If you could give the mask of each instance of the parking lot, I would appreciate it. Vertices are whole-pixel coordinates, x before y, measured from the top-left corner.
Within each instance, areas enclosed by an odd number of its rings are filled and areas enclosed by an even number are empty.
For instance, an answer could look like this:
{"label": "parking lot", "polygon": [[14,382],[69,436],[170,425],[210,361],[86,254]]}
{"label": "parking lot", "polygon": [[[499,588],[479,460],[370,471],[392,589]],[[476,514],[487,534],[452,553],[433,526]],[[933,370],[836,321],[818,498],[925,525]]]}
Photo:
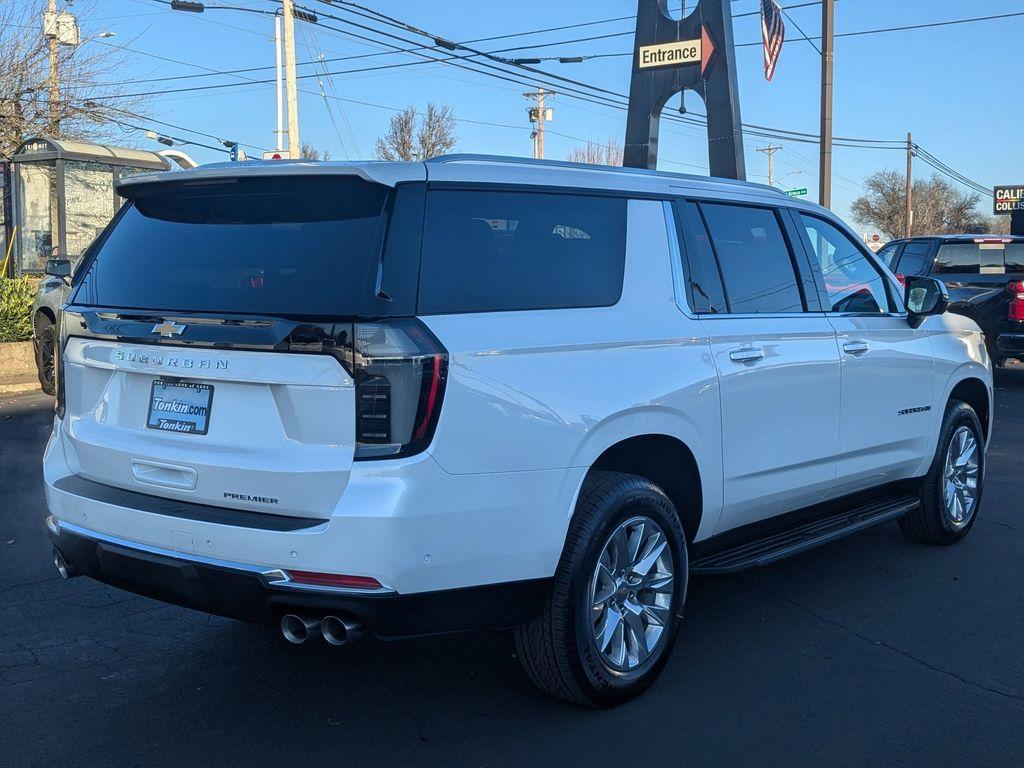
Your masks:
{"label": "parking lot", "polygon": [[35,393],[0,400],[0,764],[15,766],[92,764],[114,766],[273,764],[616,765],[1020,765],[1024,760],[1024,413],[1024,365],[998,371],[995,429],[982,514],[971,536],[957,547],[937,548],[909,543],[892,523],[766,569],[693,582],[686,625],[665,674],[651,691],[631,704],[609,712],[584,711],[545,697],[520,672],[509,636],[487,632],[388,644],[369,641],[340,650],[318,643],[289,647],[275,632],[172,607],[83,579],[61,582],[54,569],[42,523],[44,512],[40,462],[51,420],[52,400]]}

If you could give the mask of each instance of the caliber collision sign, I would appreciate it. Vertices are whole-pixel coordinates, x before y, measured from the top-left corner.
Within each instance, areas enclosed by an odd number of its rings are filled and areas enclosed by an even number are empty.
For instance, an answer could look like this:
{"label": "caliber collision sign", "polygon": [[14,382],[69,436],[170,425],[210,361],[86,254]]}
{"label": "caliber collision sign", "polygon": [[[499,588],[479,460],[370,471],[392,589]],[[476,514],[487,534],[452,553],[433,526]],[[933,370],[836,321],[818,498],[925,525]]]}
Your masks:
{"label": "caliber collision sign", "polygon": [[1024,185],[1006,185],[994,187],[994,213],[997,215],[1024,212]]}

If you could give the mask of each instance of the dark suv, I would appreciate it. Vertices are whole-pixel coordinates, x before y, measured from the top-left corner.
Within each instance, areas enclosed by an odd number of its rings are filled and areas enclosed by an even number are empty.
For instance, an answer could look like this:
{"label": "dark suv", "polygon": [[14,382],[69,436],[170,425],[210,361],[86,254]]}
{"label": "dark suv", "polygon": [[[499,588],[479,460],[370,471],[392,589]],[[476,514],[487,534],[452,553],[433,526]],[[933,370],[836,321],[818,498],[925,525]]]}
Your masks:
{"label": "dark suv", "polygon": [[903,281],[903,276],[935,276],[945,283],[950,295],[950,310],[972,318],[983,329],[991,357],[999,366],[1011,357],[1024,362],[1024,236],[951,235],[946,236],[916,237],[892,241],[878,252],[878,257]]}

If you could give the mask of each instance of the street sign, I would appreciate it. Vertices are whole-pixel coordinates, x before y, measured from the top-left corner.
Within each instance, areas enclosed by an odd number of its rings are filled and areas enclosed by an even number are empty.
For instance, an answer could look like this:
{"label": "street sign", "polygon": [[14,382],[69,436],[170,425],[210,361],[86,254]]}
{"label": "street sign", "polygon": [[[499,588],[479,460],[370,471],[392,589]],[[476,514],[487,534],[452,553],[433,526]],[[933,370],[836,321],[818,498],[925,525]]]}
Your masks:
{"label": "street sign", "polygon": [[1002,215],[1016,213],[1024,213],[1024,185],[1006,185],[995,187],[993,195],[994,199],[994,215]]}
{"label": "street sign", "polygon": [[695,63],[701,59],[702,40],[698,39],[673,42],[659,45],[642,46],[638,50],[639,59],[638,64],[639,68]]}
{"label": "street sign", "polygon": [[660,44],[641,46],[637,49],[638,53],[637,68],[642,69],[700,63],[702,75],[704,73],[715,49],[706,27],[701,27],[701,38],[677,41]]}
{"label": "street sign", "polygon": [[800,188],[796,189],[789,190],[785,192],[786,195],[795,197],[798,196],[804,196],[808,194],[808,188]]}

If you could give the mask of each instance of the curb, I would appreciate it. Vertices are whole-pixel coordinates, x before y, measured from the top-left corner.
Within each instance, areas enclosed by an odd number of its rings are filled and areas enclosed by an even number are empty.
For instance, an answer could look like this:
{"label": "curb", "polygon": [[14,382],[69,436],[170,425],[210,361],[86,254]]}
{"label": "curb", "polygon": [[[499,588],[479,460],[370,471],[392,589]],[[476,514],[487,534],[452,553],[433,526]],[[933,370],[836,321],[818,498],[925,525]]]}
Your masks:
{"label": "curb", "polygon": [[17,394],[34,391],[41,392],[38,382],[24,382],[26,383],[4,384],[0,384],[0,396],[5,395]]}
{"label": "curb", "polygon": [[33,343],[29,341],[23,342],[8,342],[0,343],[0,382],[4,378],[11,378],[22,375],[35,374],[35,360]]}

